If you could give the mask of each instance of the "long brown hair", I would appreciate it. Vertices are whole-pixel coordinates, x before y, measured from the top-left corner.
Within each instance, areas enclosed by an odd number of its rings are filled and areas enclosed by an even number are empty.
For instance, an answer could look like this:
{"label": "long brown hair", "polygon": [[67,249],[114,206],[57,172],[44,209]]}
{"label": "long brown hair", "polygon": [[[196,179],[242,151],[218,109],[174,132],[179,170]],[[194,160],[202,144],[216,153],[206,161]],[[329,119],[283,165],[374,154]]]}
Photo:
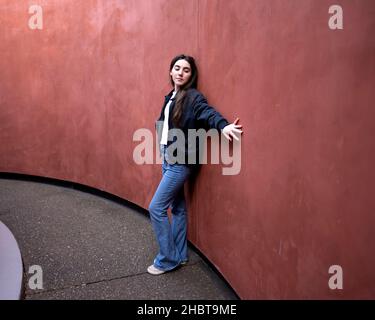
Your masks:
{"label": "long brown hair", "polygon": [[[183,111],[186,94],[187,90],[191,88],[197,88],[198,78],[198,72],[195,61],[193,57],[186,55],[182,54],[173,58],[171,62],[169,71],[171,72],[176,62],[180,60],[186,60],[190,64],[191,70],[191,75],[189,81],[183,86],[179,89],[176,95],[175,100],[176,98],[175,106],[173,109],[172,117],[172,121],[175,127],[179,127],[181,118]],[[171,75],[170,79],[172,86],[175,86]]]}

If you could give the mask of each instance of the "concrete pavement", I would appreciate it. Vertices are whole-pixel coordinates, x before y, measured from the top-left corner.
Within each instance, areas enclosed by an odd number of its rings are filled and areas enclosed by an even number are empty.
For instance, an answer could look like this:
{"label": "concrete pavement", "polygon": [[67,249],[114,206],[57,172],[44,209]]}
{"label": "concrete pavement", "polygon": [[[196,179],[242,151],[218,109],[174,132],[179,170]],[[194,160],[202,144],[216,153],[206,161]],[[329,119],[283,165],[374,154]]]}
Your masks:
{"label": "concrete pavement", "polygon": [[[146,211],[118,198],[84,187],[52,180],[40,179],[25,181],[26,177],[0,174],[0,219],[12,232],[18,243],[22,256],[24,268],[24,285],[22,298],[27,299],[162,299],[207,299],[222,300],[238,298],[228,285],[192,247],[189,248],[190,260],[188,264],[175,271],[158,276],[149,275],[146,271],[147,266],[151,264],[157,251],[157,247],[149,218]],[[40,266],[42,271],[43,289],[31,289],[28,282],[36,273],[28,272],[31,266]]]}

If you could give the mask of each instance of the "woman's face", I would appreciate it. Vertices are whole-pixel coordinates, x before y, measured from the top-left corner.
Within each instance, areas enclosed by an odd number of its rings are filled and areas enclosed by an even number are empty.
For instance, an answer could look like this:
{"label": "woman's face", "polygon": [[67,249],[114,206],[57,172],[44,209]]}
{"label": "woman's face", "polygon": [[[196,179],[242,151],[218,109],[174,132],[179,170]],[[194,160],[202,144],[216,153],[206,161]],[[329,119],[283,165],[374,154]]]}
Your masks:
{"label": "woman's face", "polygon": [[175,89],[177,90],[178,89],[182,86],[186,84],[189,80],[191,76],[191,68],[190,64],[186,60],[182,59],[176,62],[173,67],[170,73],[170,74],[175,85]]}

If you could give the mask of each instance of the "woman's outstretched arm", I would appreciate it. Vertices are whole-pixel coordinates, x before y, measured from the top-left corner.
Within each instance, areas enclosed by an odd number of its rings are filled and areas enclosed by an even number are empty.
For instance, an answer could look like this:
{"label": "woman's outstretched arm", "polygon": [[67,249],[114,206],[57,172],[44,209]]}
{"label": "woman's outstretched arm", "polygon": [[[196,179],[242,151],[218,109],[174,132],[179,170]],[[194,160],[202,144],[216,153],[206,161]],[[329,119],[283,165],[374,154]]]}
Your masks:
{"label": "woman's outstretched arm", "polygon": [[233,123],[229,123],[221,114],[212,107],[208,105],[206,98],[197,90],[192,90],[193,95],[195,95],[193,103],[193,107],[195,115],[198,120],[203,120],[209,128],[215,128],[222,131],[224,135],[228,140],[232,141],[232,137],[238,141],[239,139],[238,135],[242,134],[242,125],[238,125],[239,119],[238,117]]}

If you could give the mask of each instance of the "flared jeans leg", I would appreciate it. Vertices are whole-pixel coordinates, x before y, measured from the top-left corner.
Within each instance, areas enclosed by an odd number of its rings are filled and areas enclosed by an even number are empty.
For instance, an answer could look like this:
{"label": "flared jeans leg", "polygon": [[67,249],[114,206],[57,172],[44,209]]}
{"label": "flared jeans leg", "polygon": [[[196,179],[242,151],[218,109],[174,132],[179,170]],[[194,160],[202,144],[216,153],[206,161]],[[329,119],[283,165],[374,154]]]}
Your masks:
{"label": "flared jeans leg", "polygon": [[[149,206],[150,217],[159,247],[159,252],[154,260],[154,266],[161,270],[167,271],[177,267],[183,260],[187,260],[187,246],[186,235],[187,231],[186,204],[184,196],[184,184],[190,174],[190,168],[181,164],[169,164],[164,161],[163,166],[163,176]],[[167,211],[171,205],[172,211],[172,223],[169,222]]]}
{"label": "flared jeans leg", "polygon": [[188,261],[187,242],[187,212],[185,198],[184,193],[184,189],[182,188],[177,196],[172,203],[171,207],[172,217],[172,231],[174,242],[179,253],[181,261]]}

